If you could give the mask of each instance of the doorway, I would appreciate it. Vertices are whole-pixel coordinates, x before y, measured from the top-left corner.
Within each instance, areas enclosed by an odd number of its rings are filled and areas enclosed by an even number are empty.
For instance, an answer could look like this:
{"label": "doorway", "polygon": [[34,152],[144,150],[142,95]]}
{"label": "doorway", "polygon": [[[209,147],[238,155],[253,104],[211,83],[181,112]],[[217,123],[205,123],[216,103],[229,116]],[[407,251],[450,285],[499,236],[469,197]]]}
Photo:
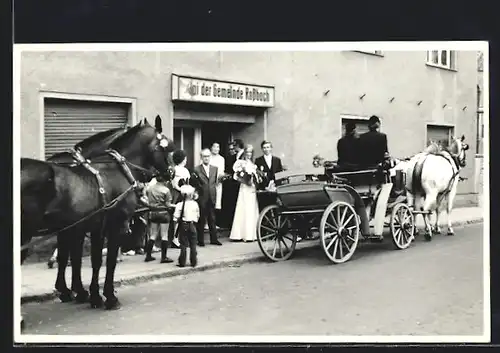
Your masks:
{"label": "doorway", "polygon": [[187,162],[186,166],[189,170],[193,170],[195,165],[199,164],[200,136],[201,130],[199,127],[189,126],[174,126],[174,142],[177,148],[185,151],[187,158]]}
{"label": "doorway", "polygon": [[228,123],[208,122],[202,124],[201,129],[201,148],[210,148],[213,143],[215,142],[219,143],[220,147],[220,155],[226,158],[228,155],[228,142],[232,140],[232,124]]}

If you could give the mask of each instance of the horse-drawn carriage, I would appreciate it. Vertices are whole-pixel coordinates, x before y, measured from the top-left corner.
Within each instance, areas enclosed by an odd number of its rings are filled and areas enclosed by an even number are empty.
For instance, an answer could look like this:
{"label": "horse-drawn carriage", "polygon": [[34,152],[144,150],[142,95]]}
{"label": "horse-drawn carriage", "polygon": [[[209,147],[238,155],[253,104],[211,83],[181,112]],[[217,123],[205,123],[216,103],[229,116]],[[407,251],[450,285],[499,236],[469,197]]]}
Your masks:
{"label": "horse-drawn carriage", "polygon": [[360,240],[382,240],[384,227],[389,226],[394,246],[398,249],[407,249],[414,238],[415,222],[414,214],[406,202],[401,181],[394,184],[387,168],[378,168],[339,172],[335,167],[325,167],[294,171],[287,171],[276,174],[276,188],[259,192],[260,200],[266,199],[266,205],[260,213],[257,228],[257,239],[263,254],[272,261],[288,260],[293,254],[299,239],[317,238],[310,235],[318,232],[322,248],[330,261],[334,263],[342,263],[348,261],[354,253]]}

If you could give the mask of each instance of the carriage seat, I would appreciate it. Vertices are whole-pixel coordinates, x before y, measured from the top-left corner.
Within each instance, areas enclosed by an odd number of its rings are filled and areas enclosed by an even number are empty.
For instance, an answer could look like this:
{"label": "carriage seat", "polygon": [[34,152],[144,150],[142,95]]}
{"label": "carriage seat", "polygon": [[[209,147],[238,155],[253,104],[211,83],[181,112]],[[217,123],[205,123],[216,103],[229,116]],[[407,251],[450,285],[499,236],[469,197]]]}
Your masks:
{"label": "carriage seat", "polygon": [[337,164],[327,169],[326,173],[333,176],[331,177],[336,177],[335,176],[347,179],[352,186],[369,185],[375,185],[383,183],[386,179],[386,175],[387,173],[381,165],[369,165],[357,164],[339,165]]}

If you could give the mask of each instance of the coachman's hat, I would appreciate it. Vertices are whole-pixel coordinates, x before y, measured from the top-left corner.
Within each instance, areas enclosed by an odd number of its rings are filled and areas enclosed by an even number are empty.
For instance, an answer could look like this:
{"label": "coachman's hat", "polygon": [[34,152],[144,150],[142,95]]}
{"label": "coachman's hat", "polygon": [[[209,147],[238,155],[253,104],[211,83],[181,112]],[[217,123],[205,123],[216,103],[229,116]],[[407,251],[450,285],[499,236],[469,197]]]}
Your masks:
{"label": "coachman's hat", "polygon": [[369,125],[375,125],[377,123],[381,123],[380,119],[377,116],[373,115],[369,118],[368,124],[369,122]]}

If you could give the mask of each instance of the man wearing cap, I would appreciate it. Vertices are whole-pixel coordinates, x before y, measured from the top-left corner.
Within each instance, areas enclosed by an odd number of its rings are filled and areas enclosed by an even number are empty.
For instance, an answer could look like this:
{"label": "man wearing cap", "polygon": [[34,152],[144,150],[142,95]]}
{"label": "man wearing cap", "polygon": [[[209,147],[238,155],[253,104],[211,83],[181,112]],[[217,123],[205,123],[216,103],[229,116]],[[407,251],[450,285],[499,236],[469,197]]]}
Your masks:
{"label": "man wearing cap", "polygon": [[374,166],[384,162],[385,158],[388,153],[387,138],[386,134],[380,132],[379,129],[381,124],[380,119],[374,115],[370,117],[368,122],[369,126],[369,131],[359,136],[360,151],[362,158],[362,163],[367,166]]}
{"label": "man wearing cap", "polygon": [[345,135],[341,138],[339,140],[337,144],[338,162],[339,166],[343,167],[353,167],[356,165],[360,164],[359,137],[356,131],[356,124],[353,122],[348,122],[345,127]]}

